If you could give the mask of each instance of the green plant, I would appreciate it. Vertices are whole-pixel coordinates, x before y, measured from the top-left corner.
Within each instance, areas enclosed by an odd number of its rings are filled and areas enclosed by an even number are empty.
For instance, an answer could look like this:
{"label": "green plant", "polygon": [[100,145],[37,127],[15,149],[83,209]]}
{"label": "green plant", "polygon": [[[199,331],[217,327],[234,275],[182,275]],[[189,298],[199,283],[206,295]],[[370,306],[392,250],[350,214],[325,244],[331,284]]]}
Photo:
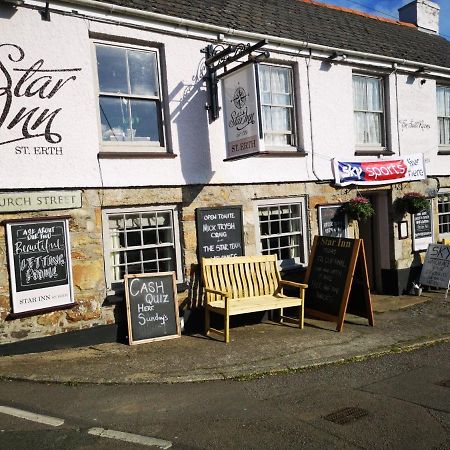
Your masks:
{"label": "green plant", "polygon": [[375,211],[371,203],[368,198],[361,196],[357,196],[347,202],[343,206],[343,211],[347,214],[349,218],[355,220],[364,221],[368,219],[374,215]]}
{"label": "green plant", "polygon": [[411,214],[416,214],[423,211],[427,209],[429,205],[429,201],[427,199],[424,195],[417,192],[406,193],[402,198],[397,199],[396,204],[396,208],[403,214],[407,212]]}

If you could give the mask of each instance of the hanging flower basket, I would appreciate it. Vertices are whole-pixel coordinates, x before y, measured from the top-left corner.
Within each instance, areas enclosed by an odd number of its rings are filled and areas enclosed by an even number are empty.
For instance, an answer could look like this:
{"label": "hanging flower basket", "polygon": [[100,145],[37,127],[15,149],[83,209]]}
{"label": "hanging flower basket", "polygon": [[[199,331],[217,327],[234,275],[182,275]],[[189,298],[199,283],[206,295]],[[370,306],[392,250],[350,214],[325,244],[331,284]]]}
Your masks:
{"label": "hanging flower basket", "polygon": [[373,207],[368,198],[361,196],[357,196],[347,202],[343,206],[343,211],[348,215],[349,219],[361,221],[365,221],[374,215],[375,211]]}
{"label": "hanging flower basket", "polygon": [[429,201],[427,199],[424,195],[417,192],[411,192],[406,194],[401,198],[397,199],[396,203],[397,203],[396,207],[403,214],[407,212],[410,214],[416,214],[423,211],[427,209],[429,205]]}

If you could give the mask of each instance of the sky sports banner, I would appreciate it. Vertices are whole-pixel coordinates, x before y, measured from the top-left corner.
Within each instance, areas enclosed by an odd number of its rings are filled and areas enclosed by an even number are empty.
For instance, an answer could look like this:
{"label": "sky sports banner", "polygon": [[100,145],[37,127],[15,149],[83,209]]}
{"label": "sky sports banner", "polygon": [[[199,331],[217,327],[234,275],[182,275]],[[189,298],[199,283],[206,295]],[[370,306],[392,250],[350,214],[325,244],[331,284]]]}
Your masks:
{"label": "sky sports banner", "polygon": [[424,180],[426,177],[423,154],[408,155],[408,156],[371,161],[340,161],[336,159],[332,160],[335,182],[339,186],[345,186],[353,184],[360,185],[375,185]]}
{"label": "sky sports banner", "polygon": [[226,136],[226,143],[227,159],[243,157],[258,153],[262,150],[262,142],[260,138],[260,120],[258,96],[257,95],[256,70],[254,64],[250,64],[223,77],[222,82],[223,101]]}

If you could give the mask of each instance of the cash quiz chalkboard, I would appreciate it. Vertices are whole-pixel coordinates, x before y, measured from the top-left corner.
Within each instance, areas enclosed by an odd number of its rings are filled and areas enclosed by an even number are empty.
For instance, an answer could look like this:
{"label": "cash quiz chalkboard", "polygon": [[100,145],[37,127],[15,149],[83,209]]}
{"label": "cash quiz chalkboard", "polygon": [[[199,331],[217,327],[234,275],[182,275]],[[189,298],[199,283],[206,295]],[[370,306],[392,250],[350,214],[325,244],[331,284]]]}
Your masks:
{"label": "cash quiz chalkboard", "polygon": [[215,257],[244,256],[242,213],[242,206],[224,206],[226,207],[200,208],[196,208],[196,220],[197,242],[199,261],[204,257]]}
{"label": "cash quiz chalkboard", "polygon": [[6,224],[6,229],[11,287],[12,310],[13,314],[20,314],[74,306],[71,268],[70,247],[68,228],[68,218],[60,218],[50,219],[22,221],[11,221]]}
{"label": "cash quiz chalkboard", "polygon": [[373,326],[373,315],[371,305],[370,293],[364,249],[362,240],[330,237],[324,236],[315,236],[305,280],[308,285],[305,297],[305,312],[318,318],[337,322],[337,330],[341,332],[346,311],[356,315],[368,318],[369,324]]}
{"label": "cash quiz chalkboard", "polygon": [[176,299],[175,272],[163,272],[161,273],[154,273],[130,275],[125,276],[125,292],[127,311],[129,344],[134,344],[179,337],[180,333],[178,310],[178,305]]}
{"label": "cash quiz chalkboard", "polygon": [[429,244],[433,243],[433,233],[432,210],[432,206],[429,200],[427,209],[421,212],[412,215],[412,225],[413,249],[414,251],[427,250]]}
{"label": "cash quiz chalkboard", "polygon": [[321,236],[326,236],[339,237],[343,238],[347,236],[347,219],[345,214],[342,210],[342,205],[318,205],[318,213],[319,231]]}

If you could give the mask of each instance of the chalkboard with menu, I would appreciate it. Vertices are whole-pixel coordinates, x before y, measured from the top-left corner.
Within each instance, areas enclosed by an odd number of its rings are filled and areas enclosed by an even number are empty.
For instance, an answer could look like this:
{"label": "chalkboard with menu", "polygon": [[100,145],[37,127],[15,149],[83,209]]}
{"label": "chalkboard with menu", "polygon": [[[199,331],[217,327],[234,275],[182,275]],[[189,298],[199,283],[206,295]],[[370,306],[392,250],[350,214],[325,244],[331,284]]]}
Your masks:
{"label": "chalkboard with menu", "polygon": [[318,205],[318,212],[319,232],[321,236],[339,237],[343,238],[347,237],[347,219],[345,214],[342,210],[342,205]]}
{"label": "chalkboard with menu", "polygon": [[7,222],[6,227],[11,288],[12,310],[13,314],[20,314],[60,308],[65,306],[69,307],[74,305],[71,268],[70,247],[68,228],[68,218],[59,218],[37,220]]}
{"label": "chalkboard with menu", "polygon": [[430,201],[427,209],[423,211],[416,214],[412,215],[412,225],[413,249],[414,251],[427,250],[429,244],[433,242],[433,231],[432,214],[431,203]]}
{"label": "chalkboard with menu", "polygon": [[196,215],[197,244],[199,260],[203,257],[207,257],[244,256],[243,230],[242,219],[242,206],[223,206],[225,207],[201,208],[196,208]]}
{"label": "chalkboard with menu", "polygon": [[143,343],[158,340],[176,338],[180,336],[180,331],[178,309],[176,298],[175,276],[175,272],[163,272],[159,273],[154,273],[130,275],[125,276],[125,294],[127,310],[129,344],[134,344]]}
{"label": "chalkboard with menu", "polygon": [[[326,236],[315,236],[305,281],[308,285],[305,301],[305,312],[313,316],[327,320],[337,321],[337,331],[342,329],[344,318],[350,298],[351,298],[351,313],[369,318],[369,323],[373,326],[373,318],[364,249],[362,240],[330,237]],[[358,296],[349,297],[355,287],[358,291]],[[358,301],[364,302],[358,306]]]}

